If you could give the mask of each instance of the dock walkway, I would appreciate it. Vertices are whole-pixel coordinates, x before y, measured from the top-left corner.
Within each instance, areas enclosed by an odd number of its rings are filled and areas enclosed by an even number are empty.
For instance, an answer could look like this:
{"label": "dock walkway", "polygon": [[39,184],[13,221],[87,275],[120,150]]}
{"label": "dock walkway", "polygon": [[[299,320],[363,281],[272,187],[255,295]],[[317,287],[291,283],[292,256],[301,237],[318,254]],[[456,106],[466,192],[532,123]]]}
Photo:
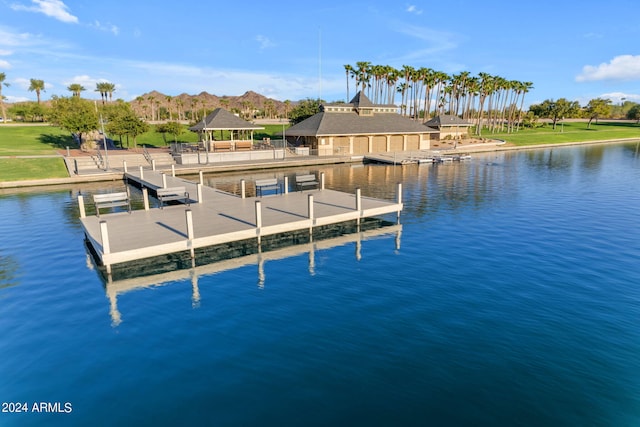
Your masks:
{"label": "dock walkway", "polygon": [[104,265],[109,273],[113,264],[190,250],[193,258],[195,249],[248,239],[257,239],[258,245],[262,236],[305,230],[311,234],[316,227],[394,213],[399,216],[403,206],[401,198],[401,184],[398,184],[398,199],[393,202],[361,196],[359,190],[352,194],[326,189],[294,192],[264,197],[241,197],[182,179],[152,171],[144,171],[144,176],[140,177],[139,173],[127,173],[127,179],[136,181],[145,188],[155,189],[162,188],[165,179],[167,186],[185,186],[193,202],[189,206],[179,205],[166,206],[162,209],[156,208],[104,214],[100,216],[85,216],[82,208],[80,220],[85,232],[85,236],[100,264]]}

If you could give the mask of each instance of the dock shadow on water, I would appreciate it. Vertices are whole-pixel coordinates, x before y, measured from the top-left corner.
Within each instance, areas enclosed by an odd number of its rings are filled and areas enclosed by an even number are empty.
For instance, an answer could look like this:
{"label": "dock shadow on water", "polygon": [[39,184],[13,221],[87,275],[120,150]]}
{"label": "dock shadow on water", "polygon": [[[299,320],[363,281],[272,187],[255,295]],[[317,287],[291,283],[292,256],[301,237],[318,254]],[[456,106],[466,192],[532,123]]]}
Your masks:
{"label": "dock shadow on water", "polygon": [[[107,274],[107,269],[99,263],[99,259],[93,251],[92,246],[85,241],[85,246],[103,284],[108,285],[109,283],[149,277],[158,282],[163,282],[161,275],[207,266],[229,260],[236,260],[235,265],[239,266],[258,262],[256,257],[246,258],[251,256],[274,252],[289,248],[294,250],[283,251],[281,256],[275,258],[283,258],[307,251],[306,247],[301,247],[296,252],[295,247],[316,242],[320,242],[343,237],[337,241],[336,245],[343,244],[348,241],[356,241],[360,237],[366,238],[372,235],[392,233],[401,227],[395,223],[381,218],[364,218],[360,222],[350,221],[323,226],[314,227],[312,236],[308,230],[302,230],[263,236],[259,244],[257,239],[247,239],[195,249],[193,258],[189,251],[185,251],[147,258],[113,265],[111,274]],[[167,277],[168,281],[175,277]],[[153,284],[143,280],[148,285]]]}

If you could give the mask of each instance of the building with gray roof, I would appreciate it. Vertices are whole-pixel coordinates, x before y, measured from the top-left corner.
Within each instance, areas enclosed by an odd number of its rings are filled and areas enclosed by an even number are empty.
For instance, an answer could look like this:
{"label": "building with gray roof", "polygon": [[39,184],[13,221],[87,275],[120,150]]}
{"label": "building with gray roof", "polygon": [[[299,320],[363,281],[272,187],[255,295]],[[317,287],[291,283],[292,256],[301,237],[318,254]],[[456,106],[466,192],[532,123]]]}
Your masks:
{"label": "building with gray roof", "polygon": [[461,139],[469,137],[469,130],[474,124],[455,115],[439,115],[426,122],[425,125],[439,130],[439,139]]}
{"label": "building with gray roof", "polygon": [[398,114],[398,107],[392,104],[373,104],[362,92],[358,92],[349,104],[322,104],[320,112],[286,130],[286,135],[288,142],[318,150],[318,155],[362,155],[370,153],[429,149],[431,141],[439,138],[437,130]]}

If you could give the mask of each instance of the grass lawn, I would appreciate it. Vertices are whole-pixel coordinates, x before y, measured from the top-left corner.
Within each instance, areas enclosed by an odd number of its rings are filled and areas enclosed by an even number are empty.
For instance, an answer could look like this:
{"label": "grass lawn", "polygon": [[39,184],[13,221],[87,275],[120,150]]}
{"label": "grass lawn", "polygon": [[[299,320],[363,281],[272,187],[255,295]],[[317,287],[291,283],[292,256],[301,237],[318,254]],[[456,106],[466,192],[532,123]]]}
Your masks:
{"label": "grass lawn", "polygon": [[518,132],[514,133],[490,133],[485,130],[481,137],[502,139],[517,146],[522,146],[542,144],[553,144],[569,142],[581,142],[599,140],[609,140],[631,138],[640,138],[640,125],[635,123],[623,122],[608,122],[600,121],[598,125],[592,122],[590,130],[587,127],[587,122],[567,122],[563,125],[557,124],[555,131],[550,124],[534,129],[522,129]]}
{"label": "grass lawn", "polygon": [[[54,126],[44,125],[13,125],[0,125],[0,156],[32,156],[57,154],[57,150],[65,150],[67,146],[71,148],[78,148],[69,132]],[[63,160],[59,158],[0,158],[0,182],[35,179],[59,178],[68,176]],[[138,146],[146,145],[147,146],[164,147],[174,140],[172,135],[166,134],[166,143],[162,134],[155,131],[155,125],[151,125],[150,131],[138,137],[137,142]],[[261,140],[266,137],[274,138],[274,134],[282,132],[282,125],[278,124],[274,125],[262,125],[266,129],[254,131],[254,140]],[[194,143],[198,141],[198,134],[188,130],[185,124],[183,133],[177,138],[179,142]],[[229,131],[223,133],[222,138],[230,138]],[[133,142],[130,137],[129,145],[133,149]],[[127,148],[126,139],[123,139],[123,146]],[[214,136],[220,139],[220,133],[216,132]]]}
{"label": "grass lawn", "polygon": [[[516,133],[491,133],[484,131],[481,137],[503,139],[518,146],[601,140],[609,140],[631,138],[640,138],[640,124],[627,122],[607,121],[593,122],[589,130],[586,121],[572,122],[557,125],[555,131],[550,124],[534,129],[522,129]],[[0,157],[7,156],[50,155],[67,147],[76,148],[75,143],[69,132],[53,126],[13,125],[0,125]],[[62,177],[68,176],[63,160],[58,158],[37,158],[33,159],[13,158],[0,159],[0,181],[8,181]],[[137,142],[139,146],[144,145],[162,147],[173,141],[173,136],[166,134],[166,143],[162,134],[155,131],[153,124],[150,131],[138,137]],[[277,138],[276,134],[281,134],[284,127],[280,124],[264,124],[264,130],[254,131],[254,139]],[[194,143],[198,141],[198,135],[188,130],[185,124],[185,130],[178,138],[178,142]],[[229,138],[229,133],[225,132],[221,138]],[[219,131],[214,136],[220,139]],[[130,147],[133,148],[133,141],[130,139]],[[126,139],[123,144],[126,148]]]}
{"label": "grass lawn", "polygon": [[30,158],[26,159],[20,158],[12,158],[10,159],[0,159],[0,181],[13,181],[39,179],[54,178],[63,178],[68,177],[68,173],[62,158]]}
{"label": "grass lawn", "polygon": [[66,149],[66,146],[75,147],[76,145],[70,133],[57,127],[44,125],[0,125],[0,156],[44,155],[56,154],[58,149]]}

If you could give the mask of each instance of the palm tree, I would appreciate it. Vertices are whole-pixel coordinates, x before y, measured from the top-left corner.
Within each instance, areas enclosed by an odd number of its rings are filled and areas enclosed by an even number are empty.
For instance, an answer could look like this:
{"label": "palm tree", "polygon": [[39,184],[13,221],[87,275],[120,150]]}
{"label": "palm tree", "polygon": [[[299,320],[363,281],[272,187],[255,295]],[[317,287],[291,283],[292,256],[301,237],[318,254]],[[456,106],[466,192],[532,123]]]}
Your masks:
{"label": "palm tree", "polygon": [[169,119],[171,122],[172,118],[172,101],[173,97],[169,95],[168,94],[165,98],[168,104],[168,109]]}
{"label": "palm tree", "polygon": [[72,93],[74,97],[80,97],[82,91],[84,91],[87,89],[78,83],[73,83],[68,86],[67,89],[68,90]]}
{"label": "palm tree", "polygon": [[102,103],[104,104],[106,100],[107,97],[106,82],[98,82],[97,84],[96,82],[96,87],[95,92],[100,92],[101,98]]}
{"label": "palm tree", "polygon": [[10,85],[11,84],[5,82],[6,76],[5,72],[1,72],[0,75],[0,106],[3,122],[7,121],[6,120],[6,114],[4,102],[4,97],[2,94],[2,86],[9,87]]}
{"label": "palm tree", "polygon": [[113,91],[114,93],[116,90],[115,84],[108,82],[104,82],[104,86],[106,94],[105,95],[105,99],[106,97],[106,95],[107,93],[108,95],[110,103],[112,100]]}
{"label": "palm tree", "polygon": [[40,96],[41,92],[45,92],[45,84],[44,80],[30,78],[30,85],[28,89],[30,91],[35,91],[37,96],[37,101],[39,105],[41,101]]}
{"label": "palm tree", "polygon": [[346,75],[347,91],[347,95],[346,102],[348,102],[350,101],[349,92],[349,81],[350,75],[353,71],[353,67],[351,65],[347,64],[348,65],[344,65]]}

